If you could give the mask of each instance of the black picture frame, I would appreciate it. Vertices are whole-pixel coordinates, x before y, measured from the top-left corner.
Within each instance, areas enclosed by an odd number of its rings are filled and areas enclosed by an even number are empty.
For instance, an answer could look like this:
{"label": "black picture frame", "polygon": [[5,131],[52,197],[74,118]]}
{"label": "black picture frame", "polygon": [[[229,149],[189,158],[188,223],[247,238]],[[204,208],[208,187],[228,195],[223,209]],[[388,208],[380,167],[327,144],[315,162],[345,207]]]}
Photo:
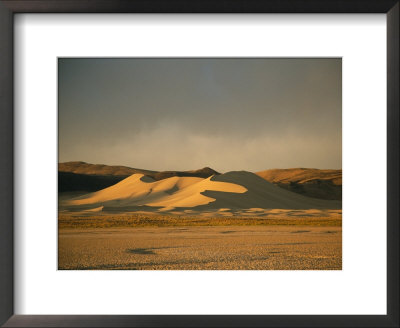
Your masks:
{"label": "black picture frame", "polygon": [[[166,326],[187,327],[210,326],[253,327],[399,327],[399,162],[399,0],[230,0],[58,0],[0,0],[0,323],[6,327],[141,327]],[[13,16],[17,13],[385,13],[387,17],[387,315],[264,315],[241,316],[209,315],[152,315],[148,316],[136,315],[14,315],[13,280],[13,189],[14,179],[13,76]]]}

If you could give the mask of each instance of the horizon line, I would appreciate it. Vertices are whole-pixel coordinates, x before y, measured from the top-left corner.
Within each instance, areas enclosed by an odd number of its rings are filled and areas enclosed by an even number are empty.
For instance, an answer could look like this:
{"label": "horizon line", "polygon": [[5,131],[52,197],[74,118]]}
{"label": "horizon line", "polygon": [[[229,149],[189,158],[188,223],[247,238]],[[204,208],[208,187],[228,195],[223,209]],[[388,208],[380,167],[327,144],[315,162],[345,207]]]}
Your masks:
{"label": "horizon line", "polygon": [[76,161],[57,162],[59,163],[57,164],[75,163],[79,163],[93,165],[100,165],[114,167],[123,167],[131,169],[160,172],[167,172],[169,171],[178,172],[193,171],[205,169],[211,169],[219,173],[226,173],[236,171],[259,172],[269,170],[288,170],[301,169],[308,170],[306,169],[313,170],[311,169],[320,170],[342,170],[342,168],[327,168],[305,167],[288,167],[284,168],[280,167],[267,168],[259,171],[251,170],[230,170],[222,172],[223,171],[220,172],[214,169],[210,166],[205,166],[197,169],[175,170],[177,169],[171,170],[172,169],[164,170],[160,170],[134,167],[125,165],[115,164],[93,163],[88,163],[90,162],[76,160]]}

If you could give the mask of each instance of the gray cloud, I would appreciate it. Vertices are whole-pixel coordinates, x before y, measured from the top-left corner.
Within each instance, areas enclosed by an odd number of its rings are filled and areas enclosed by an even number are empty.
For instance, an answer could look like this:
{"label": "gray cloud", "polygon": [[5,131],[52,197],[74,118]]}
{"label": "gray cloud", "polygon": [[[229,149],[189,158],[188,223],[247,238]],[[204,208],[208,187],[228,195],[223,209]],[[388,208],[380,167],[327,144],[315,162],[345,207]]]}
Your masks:
{"label": "gray cloud", "polygon": [[298,167],[341,168],[341,59],[60,59],[59,64],[59,161],[82,160],[93,163],[116,164],[159,170],[184,170],[210,166],[221,171],[243,169],[253,171],[276,167]]}

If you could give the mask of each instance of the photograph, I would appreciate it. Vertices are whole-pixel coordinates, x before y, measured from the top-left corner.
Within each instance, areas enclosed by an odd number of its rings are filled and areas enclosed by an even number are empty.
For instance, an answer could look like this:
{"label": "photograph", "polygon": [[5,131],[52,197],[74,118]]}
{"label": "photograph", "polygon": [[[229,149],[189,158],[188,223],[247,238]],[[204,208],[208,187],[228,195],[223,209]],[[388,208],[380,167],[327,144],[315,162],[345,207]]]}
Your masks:
{"label": "photograph", "polygon": [[58,270],[342,270],[342,58],[197,57],[185,58],[90,58],[58,57],[57,61],[58,127]]}

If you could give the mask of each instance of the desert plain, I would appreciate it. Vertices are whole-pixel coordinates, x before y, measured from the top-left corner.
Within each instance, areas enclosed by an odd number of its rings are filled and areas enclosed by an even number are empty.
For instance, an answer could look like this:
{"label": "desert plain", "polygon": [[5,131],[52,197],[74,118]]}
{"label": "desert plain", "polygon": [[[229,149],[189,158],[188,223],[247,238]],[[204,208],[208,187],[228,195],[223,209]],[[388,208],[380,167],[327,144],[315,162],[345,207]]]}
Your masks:
{"label": "desert plain", "polygon": [[[314,171],[296,173],[302,183],[312,183],[306,188],[302,187],[303,194],[291,191],[290,187],[300,189],[290,181],[289,185],[279,186],[283,179],[274,184],[261,175],[243,171],[216,174],[206,169],[182,174],[169,173],[151,174],[131,172],[117,182],[112,181],[108,187],[92,192],[64,192],[59,194],[58,243],[58,269],[63,270],[342,270],[342,217],[341,202],[330,190],[323,190],[325,183],[310,181],[310,174],[315,175]],[[337,172],[327,172],[322,179],[319,171],[320,180],[339,179]],[[275,180],[282,172],[262,173]],[[320,198],[310,197],[305,192],[319,193]]]}
{"label": "desert plain", "polygon": [[342,266],[342,240],[341,215],[339,211],[332,213],[325,213],[326,217],[297,218],[283,213],[273,218],[230,218],[224,217],[198,218],[159,216],[147,217],[142,215],[138,217],[121,215],[100,217],[89,216],[79,217],[61,216],[59,232],[59,269],[82,270],[245,270],[340,270]]}

